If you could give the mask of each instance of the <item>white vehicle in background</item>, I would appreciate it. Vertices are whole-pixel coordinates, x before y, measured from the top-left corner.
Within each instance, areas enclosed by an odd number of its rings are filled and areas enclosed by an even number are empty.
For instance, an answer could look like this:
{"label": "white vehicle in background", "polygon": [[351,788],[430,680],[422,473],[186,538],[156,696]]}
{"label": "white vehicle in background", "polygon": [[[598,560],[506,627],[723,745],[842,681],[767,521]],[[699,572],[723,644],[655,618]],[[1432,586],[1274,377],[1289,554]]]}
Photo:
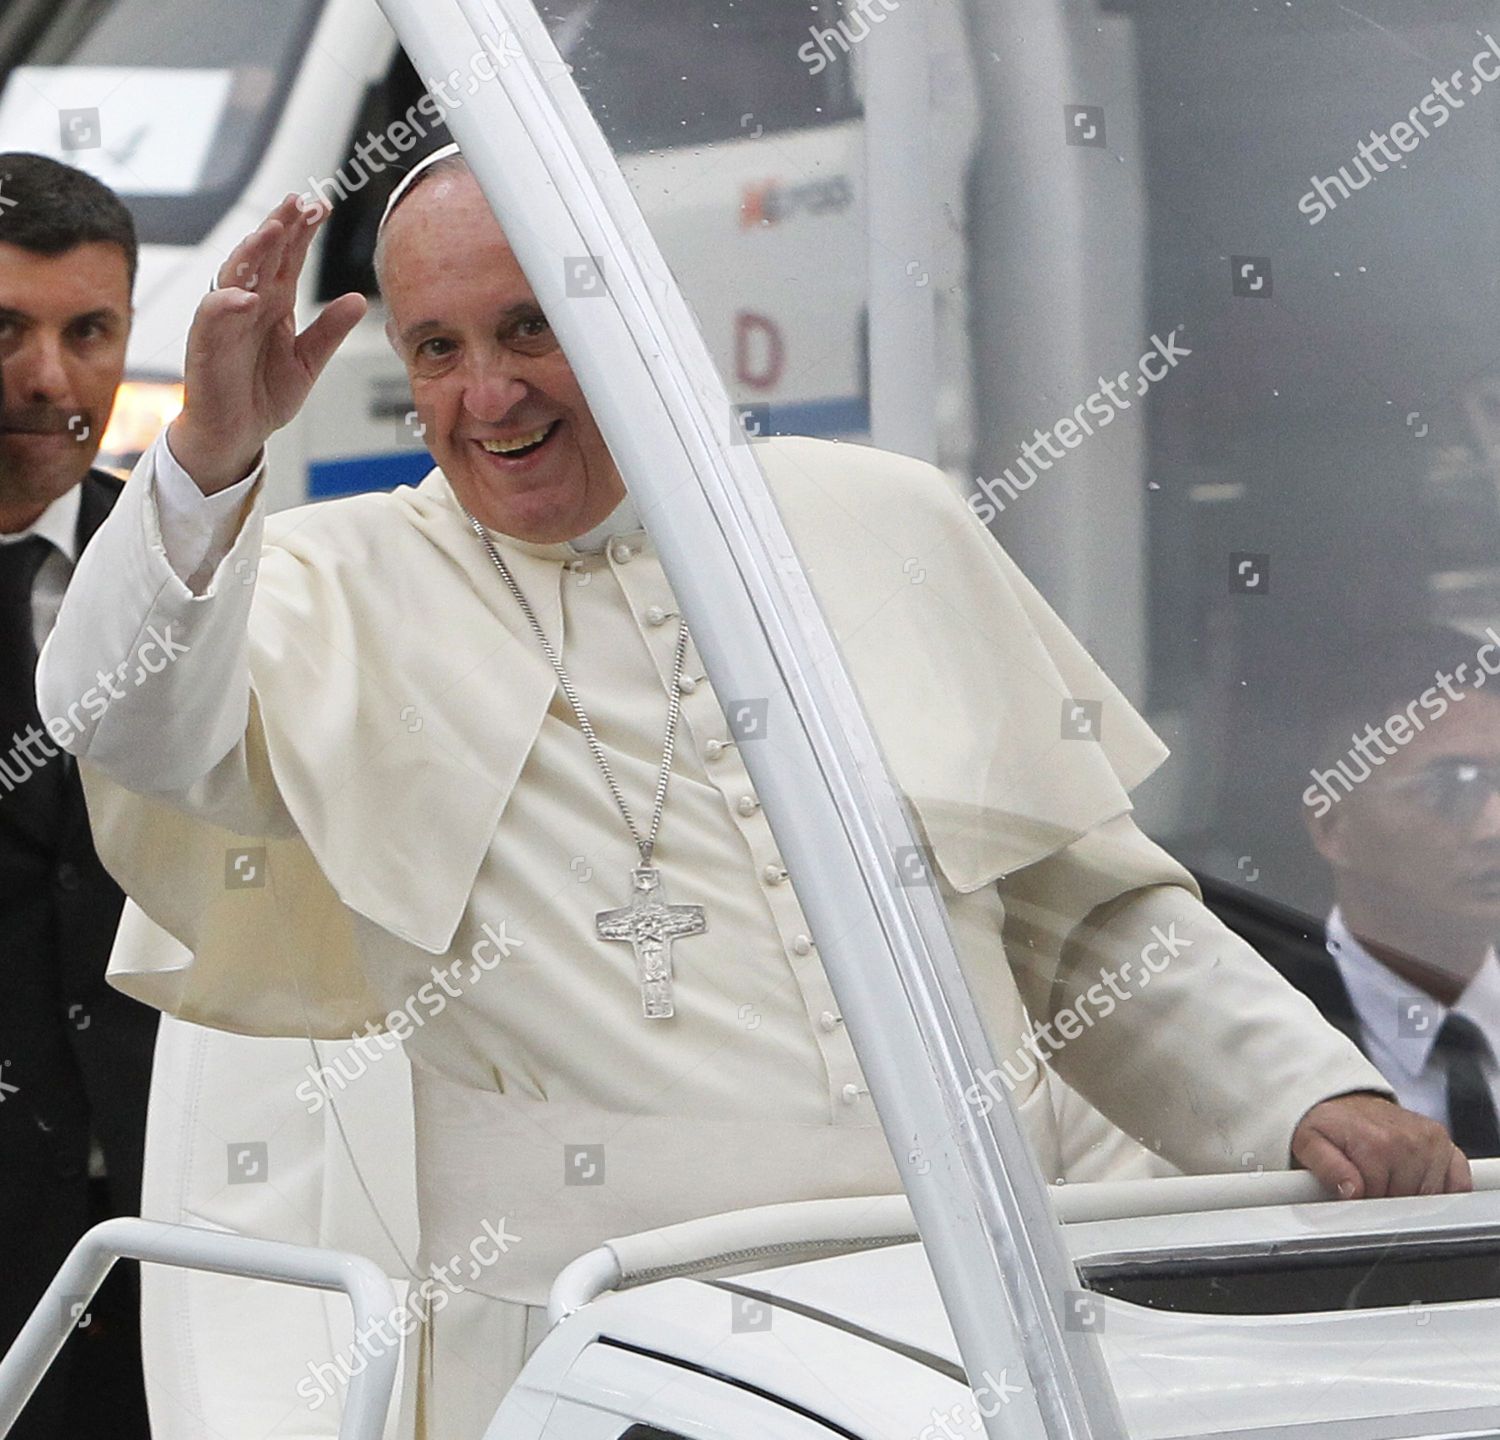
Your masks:
{"label": "white vehicle in background", "polygon": [[[0,148],[45,152],[101,176],[133,209],[143,244],[127,379],[104,443],[103,463],[126,467],[181,404],[181,349],[192,311],[223,256],[286,192],[341,201],[305,273],[306,307],[351,288],[375,296],[370,262],[376,221],[391,189],[413,160],[449,137],[443,120],[506,55],[463,57],[450,76],[418,77],[372,0],[290,0],[264,7],[224,0],[68,0],[39,9],[24,3],[0,23],[0,63],[10,68],[0,100]],[[560,45],[595,104],[738,400],[751,409],[752,423],[787,432],[865,439],[870,431],[864,343],[865,285],[859,257],[864,233],[862,125],[854,65],[828,65],[814,78],[796,52],[813,9],[778,6],[775,20],[757,14],[729,38],[707,0],[663,6],[647,0],[565,0],[543,7]],[[304,412],[272,442],[272,507],[419,480],[429,466],[402,369],[384,335],[379,301],[330,367]],[[695,70],[693,95],[620,85],[603,58],[623,44],[652,50],[670,67],[676,54],[715,57],[711,71]],[[414,127],[407,149],[367,144],[405,115]],[[946,267],[920,279],[952,291],[961,261],[952,251]]]}

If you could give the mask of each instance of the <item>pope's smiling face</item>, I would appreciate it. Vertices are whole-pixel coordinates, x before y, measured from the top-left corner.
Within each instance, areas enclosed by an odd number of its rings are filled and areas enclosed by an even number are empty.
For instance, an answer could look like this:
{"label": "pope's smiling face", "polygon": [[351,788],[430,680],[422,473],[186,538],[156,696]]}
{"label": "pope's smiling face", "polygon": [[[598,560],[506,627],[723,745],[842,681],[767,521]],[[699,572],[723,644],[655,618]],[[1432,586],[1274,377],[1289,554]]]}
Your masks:
{"label": "pope's smiling face", "polygon": [[585,533],[606,519],[626,492],[573,372],[475,179],[465,170],[444,170],[419,184],[392,214],[384,232],[381,257],[382,291],[389,309],[388,333],[407,370],[426,443],[463,504],[491,529],[535,543],[556,543]]}

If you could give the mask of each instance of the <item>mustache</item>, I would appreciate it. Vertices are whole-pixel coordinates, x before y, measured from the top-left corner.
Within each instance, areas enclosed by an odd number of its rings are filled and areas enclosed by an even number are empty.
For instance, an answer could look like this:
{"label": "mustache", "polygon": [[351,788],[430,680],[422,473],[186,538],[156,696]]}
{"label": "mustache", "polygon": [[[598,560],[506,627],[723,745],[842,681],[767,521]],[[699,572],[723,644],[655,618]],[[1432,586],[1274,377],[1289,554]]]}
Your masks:
{"label": "mustache", "polygon": [[92,417],[88,411],[65,409],[43,403],[8,406],[0,417],[0,430],[40,435],[76,433],[93,429]]}

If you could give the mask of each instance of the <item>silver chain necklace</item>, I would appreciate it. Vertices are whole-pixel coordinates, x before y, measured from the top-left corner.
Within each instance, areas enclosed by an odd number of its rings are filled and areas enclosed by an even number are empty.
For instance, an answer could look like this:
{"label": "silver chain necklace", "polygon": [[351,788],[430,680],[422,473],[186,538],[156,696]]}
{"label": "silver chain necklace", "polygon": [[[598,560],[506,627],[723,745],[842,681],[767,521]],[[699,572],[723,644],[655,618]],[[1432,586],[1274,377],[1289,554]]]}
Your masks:
{"label": "silver chain necklace", "polygon": [[667,904],[653,854],[663,815],[681,709],[681,684],[689,635],[685,622],[680,619],[669,691],[668,715],[650,825],[646,834],[642,836],[595,731],[558,652],[544,631],[531,605],[482,523],[465,508],[464,514],[527,621],[548,660],[639,853],[641,863],[630,871],[631,898],[628,905],[596,913],[596,930],[599,938],[630,943],[634,949],[644,1017],[663,1020],[674,1015],[671,942],[707,930],[703,906]]}

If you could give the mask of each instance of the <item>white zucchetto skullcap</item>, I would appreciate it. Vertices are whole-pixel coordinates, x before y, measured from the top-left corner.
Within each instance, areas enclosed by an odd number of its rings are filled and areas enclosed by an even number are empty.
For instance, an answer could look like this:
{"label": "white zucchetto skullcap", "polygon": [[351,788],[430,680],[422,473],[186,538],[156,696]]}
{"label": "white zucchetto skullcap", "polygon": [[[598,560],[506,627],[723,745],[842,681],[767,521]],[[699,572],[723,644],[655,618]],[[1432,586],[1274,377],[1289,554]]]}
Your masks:
{"label": "white zucchetto skullcap", "polygon": [[406,173],[393,191],[387,202],[377,229],[377,233],[385,227],[393,211],[424,171],[443,160],[461,155],[459,144],[450,142],[422,158]]}

